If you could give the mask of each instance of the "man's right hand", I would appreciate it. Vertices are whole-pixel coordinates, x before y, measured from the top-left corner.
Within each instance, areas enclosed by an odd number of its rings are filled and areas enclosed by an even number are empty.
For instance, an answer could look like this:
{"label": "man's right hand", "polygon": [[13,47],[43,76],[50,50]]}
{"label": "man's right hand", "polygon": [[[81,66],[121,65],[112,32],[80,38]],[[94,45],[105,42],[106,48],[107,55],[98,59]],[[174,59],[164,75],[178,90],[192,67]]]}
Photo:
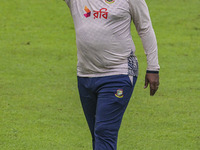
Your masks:
{"label": "man's right hand", "polygon": [[158,90],[159,84],[159,74],[157,73],[146,73],[145,78],[145,84],[144,88],[146,89],[148,86],[149,83],[150,85],[150,95],[153,96],[156,92]]}

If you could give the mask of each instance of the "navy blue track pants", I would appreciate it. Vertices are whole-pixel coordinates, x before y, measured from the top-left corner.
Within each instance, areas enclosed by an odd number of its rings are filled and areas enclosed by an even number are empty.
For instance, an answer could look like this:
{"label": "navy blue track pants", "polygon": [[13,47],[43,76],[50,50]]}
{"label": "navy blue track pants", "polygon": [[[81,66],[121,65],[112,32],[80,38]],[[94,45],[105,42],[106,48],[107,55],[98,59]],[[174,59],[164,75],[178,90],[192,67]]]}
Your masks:
{"label": "navy blue track pants", "polygon": [[91,78],[85,77],[78,77],[78,85],[81,102],[86,119],[91,133],[92,134],[93,150],[117,150],[117,141],[118,133],[121,123],[123,115],[130,99],[137,79],[137,77],[130,77],[127,75],[112,75],[114,76],[96,77]]}

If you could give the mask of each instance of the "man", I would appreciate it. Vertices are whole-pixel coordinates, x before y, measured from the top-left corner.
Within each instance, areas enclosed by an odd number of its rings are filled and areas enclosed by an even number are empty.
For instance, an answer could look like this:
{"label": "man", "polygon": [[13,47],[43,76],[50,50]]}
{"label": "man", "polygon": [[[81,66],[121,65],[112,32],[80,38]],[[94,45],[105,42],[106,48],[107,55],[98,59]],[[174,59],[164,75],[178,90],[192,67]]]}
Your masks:
{"label": "man", "polygon": [[133,20],[138,33],[142,40],[143,45],[147,58],[147,70],[145,78],[145,89],[150,83],[150,95],[154,95],[158,88],[159,82],[159,77],[158,73],[160,68],[158,63],[157,42],[151,22],[147,6],[144,0],[65,0],[70,9],[74,22],[76,34],[77,54],[78,58],[77,71],[79,93],[84,113],[92,136],[93,144],[93,150],[116,150],[118,133],[123,115],[130,99],[138,76],[138,63],[135,54],[135,49],[130,30],[131,20]]}

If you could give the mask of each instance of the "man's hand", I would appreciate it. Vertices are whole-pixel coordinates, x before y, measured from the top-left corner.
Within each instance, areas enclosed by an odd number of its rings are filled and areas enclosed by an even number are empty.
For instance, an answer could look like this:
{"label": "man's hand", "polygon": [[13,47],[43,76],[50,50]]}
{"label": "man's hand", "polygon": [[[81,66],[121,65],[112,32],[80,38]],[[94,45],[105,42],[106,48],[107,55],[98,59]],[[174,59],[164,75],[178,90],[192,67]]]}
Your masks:
{"label": "man's hand", "polygon": [[146,73],[145,80],[145,84],[144,88],[147,88],[148,86],[149,83],[150,85],[150,95],[153,96],[156,92],[158,90],[159,84],[159,74],[155,73]]}

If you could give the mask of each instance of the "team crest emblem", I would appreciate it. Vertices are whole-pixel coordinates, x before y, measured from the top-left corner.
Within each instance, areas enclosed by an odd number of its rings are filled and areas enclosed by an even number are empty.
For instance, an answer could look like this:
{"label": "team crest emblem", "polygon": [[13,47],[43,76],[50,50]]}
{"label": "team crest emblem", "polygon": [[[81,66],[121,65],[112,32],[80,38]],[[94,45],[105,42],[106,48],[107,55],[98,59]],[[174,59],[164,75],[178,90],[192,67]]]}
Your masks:
{"label": "team crest emblem", "polygon": [[118,89],[115,95],[115,96],[119,98],[123,98],[124,94],[123,96],[123,90],[122,89]]}
{"label": "team crest emblem", "polygon": [[105,0],[106,3],[111,4],[115,2],[115,0]]}

